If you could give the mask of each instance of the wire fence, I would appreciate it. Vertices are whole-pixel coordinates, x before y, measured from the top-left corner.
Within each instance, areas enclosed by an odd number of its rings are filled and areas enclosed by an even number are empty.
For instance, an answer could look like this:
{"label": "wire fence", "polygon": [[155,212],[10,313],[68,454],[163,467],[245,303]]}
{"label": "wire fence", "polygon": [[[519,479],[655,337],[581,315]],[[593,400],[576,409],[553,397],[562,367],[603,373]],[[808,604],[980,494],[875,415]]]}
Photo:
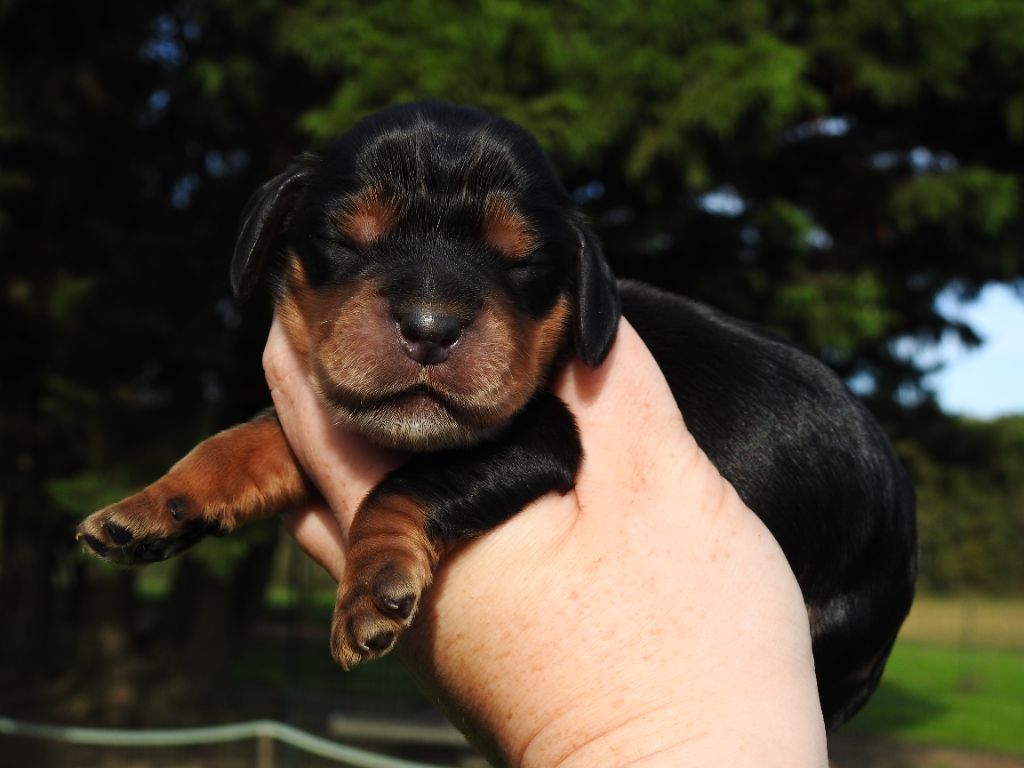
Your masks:
{"label": "wire fence", "polygon": [[66,744],[118,748],[167,748],[217,744],[247,740],[257,740],[257,768],[274,768],[274,742],[280,742],[303,752],[333,761],[349,768],[445,768],[439,766],[392,757],[349,746],[317,736],[280,722],[271,720],[259,720],[223,725],[176,729],[129,730],[55,725],[20,721],[0,716],[0,735],[44,740]]}

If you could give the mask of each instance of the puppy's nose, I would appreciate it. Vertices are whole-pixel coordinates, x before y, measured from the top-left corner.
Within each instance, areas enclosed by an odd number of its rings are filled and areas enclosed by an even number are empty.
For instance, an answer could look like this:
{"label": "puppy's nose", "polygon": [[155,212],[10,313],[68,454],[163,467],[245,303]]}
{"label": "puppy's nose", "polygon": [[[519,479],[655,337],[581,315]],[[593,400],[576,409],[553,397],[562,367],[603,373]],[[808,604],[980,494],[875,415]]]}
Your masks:
{"label": "puppy's nose", "polygon": [[418,363],[425,366],[438,364],[448,359],[452,347],[462,335],[464,324],[459,318],[421,310],[413,310],[399,315],[398,322],[401,337],[400,342],[405,354]]}

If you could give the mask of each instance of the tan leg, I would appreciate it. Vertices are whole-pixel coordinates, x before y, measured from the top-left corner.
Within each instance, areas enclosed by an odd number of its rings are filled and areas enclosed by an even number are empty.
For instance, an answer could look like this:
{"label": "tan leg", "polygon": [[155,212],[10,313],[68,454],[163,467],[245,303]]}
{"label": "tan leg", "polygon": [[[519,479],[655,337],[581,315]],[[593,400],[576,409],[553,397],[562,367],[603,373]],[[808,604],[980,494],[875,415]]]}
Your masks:
{"label": "tan leg", "polygon": [[138,493],[93,514],[80,524],[76,537],[104,559],[121,563],[139,563],[163,560],[182,551],[206,535],[224,535],[247,521],[276,514],[298,505],[310,497],[310,487],[287,444],[274,411],[268,411],[243,424],[224,431],[202,442],[158,480]]}
{"label": "tan leg", "polygon": [[413,498],[390,494],[372,494],[357,511],[350,534],[350,546],[345,572],[340,584],[332,627],[331,645],[334,658],[345,669],[388,652],[414,617],[422,594],[429,585],[441,554],[442,545],[427,535],[427,510]]}

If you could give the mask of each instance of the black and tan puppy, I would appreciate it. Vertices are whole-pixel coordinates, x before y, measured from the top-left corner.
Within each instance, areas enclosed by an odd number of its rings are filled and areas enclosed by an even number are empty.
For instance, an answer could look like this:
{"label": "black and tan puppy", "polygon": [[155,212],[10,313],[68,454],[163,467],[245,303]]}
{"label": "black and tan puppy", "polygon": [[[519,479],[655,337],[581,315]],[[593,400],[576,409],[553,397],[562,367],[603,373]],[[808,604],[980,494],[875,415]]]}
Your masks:
{"label": "black and tan puppy", "polygon": [[[382,445],[410,452],[413,457],[368,494],[354,518],[347,568],[339,590],[332,632],[332,652],[344,668],[387,652],[413,617],[446,545],[492,528],[543,494],[570,490],[582,455],[573,417],[546,388],[555,369],[576,354],[593,367],[605,358],[623,310],[655,356],[698,443],[778,539],[801,585],[810,616],[820,696],[830,728],[849,718],[872,692],[912,598],[916,553],[913,491],[876,423],[825,367],[772,336],[692,302],[635,284],[616,284],[595,239],[533,139],[518,126],[477,110],[434,104],[415,104],[388,109],[365,120],[320,153],[307,155],[255,193],[244,215],[231,272],[236,294],[246,297],[262,273],[269,273],[287,333],[307,363],[320,398],[337,420]],[[301,505],[314,492],[294,459],[272,411],[204,441],[153,485],[83,521],[78,536],[103,558],[128,564],[166,559],[209,533],[226,533],[247,520]]]}

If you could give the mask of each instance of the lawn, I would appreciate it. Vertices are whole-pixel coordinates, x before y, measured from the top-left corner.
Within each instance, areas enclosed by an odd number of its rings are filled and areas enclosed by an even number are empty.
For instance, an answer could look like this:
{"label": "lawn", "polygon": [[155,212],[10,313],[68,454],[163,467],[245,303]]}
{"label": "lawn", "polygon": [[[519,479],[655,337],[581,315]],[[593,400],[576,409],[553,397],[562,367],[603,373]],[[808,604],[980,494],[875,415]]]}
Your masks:
{"label": "lawn", "polygon": [[879,690],[864,711],[847,726],[848,730],[908,741],[966,747],[1024,755],[1024,601],[924,598],[918,602],[895,648]]}

